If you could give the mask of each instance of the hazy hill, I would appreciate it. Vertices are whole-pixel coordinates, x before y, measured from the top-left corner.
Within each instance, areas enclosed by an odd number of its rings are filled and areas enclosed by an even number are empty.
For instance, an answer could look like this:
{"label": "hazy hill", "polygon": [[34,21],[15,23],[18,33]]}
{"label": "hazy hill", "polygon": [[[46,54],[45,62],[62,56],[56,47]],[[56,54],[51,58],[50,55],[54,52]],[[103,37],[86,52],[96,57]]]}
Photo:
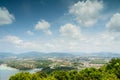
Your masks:
{"label": "hazy hill", "polygon": [[45,53],[41,52],[37,52],[33,51],[31,52],[21,53],[17,55],[17,57],[28,58],[36,58],[41,57],[45,55]]}
{"label": "hazy hill", "polygon": [[82,56],[80,57],[85,56],[90,56],[103,57],[120,57],[120,54],[116,53],[105,52],[93,53],[87,54],[89,53],[70,53],[56,52],[46,53],[42,52],[30,51],[32,52],[21,53],[17,54],[5,52],[0,52],[0,58],[6,58],[15,56],[19,58],[33,58],[46,57],[61,57],[74,56]]}
{"label": "hazy hill", "polygon": [[67,53],[61,53],[53,52],[55,53],[49,53],[44,55],[47,56],[52,57],[50,56],[59,57],[64,57],[69,56],[73,56],[73,54]]}
{"label": "hazy hill", "polygon": [[120,54],[118,53],[105,52],[100,52],[98,53],[93,53],[90,55],[94,56],[107,57],[120,57]]}
{"label": "hazy hill", "polygon": [[32,58],[45,57],[59,57],[70,56],[74,56],[72,54],[64,53],[56,53],[58,52],[54,53],[50,53],[36,52],[29,52],[25,53],[22,53],[16,56],[19,56],[17,57],[28,58]]}
{"label": "hazy hill", "polygon": [[0,58],[5,58],[15,56],[15,54],[7,52],[0,52]]}

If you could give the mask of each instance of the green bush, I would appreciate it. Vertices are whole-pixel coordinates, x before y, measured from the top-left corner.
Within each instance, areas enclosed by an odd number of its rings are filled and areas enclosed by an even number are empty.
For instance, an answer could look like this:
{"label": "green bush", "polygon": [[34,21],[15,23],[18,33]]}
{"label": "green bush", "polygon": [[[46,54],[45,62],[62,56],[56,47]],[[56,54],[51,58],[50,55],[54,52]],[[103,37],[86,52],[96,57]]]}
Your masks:
{"label": "green bush", "polygon": [[37,72],[33,74],[27,73],[29,72],[24,72],[18,73],[12,76],[11,76],[9,80],[120,80],[120,58],[116,58],[112,59],[107,65],[105,65],[98,69],[94,68],[87,68],[83,70],[79,71],[71,70],[73,71],[59,70],[54,71],[50,74],[46,74],[45,72]]}

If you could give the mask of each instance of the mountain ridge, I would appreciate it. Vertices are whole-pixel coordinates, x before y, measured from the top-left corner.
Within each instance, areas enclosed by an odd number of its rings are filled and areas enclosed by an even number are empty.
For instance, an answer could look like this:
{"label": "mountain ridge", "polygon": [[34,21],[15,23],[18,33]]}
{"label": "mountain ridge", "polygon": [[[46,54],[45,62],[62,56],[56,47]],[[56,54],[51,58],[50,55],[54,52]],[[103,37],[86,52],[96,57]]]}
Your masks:
{"label": "mountain ridge", "polygon": [[0,58],[5,58],[15,56],[19,58],[33,58],[46,57],[60,57],[73,56],[92,56],[105,57],[120,57],[120,54],[118,53],[104,52],[93,53],[87,54],[89,53],[75,52],[77,53],[73,52],[53,52],[47,53],[43,52],[31,51],[30,52],[26,52],[17,54],[13,53],[5,52],[0,52]]}

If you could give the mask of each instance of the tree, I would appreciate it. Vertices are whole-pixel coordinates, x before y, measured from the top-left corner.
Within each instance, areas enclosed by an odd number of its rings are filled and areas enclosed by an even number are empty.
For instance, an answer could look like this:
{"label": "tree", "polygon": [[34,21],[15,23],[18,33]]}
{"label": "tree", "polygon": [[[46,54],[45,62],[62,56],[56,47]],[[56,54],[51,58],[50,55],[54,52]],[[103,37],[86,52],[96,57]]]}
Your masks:
{"label": "tree", "polygon": [[32,76],[31,80],[44,80],[38,76],[39,75],[34,74],[30,75]]}
{"label": "tree", "polygon": [[107,64],[106,69],[106,71],[110,73],[114,73],[120,80],[120,58],[114,58]]}
{"label": "tree", "polygon": [[80,80],[80,75],[78,71],[72,70],[74,71],[71,71],[69,72],[70,80]]}
{"label": "tree", "polygon": [[73,71],[60,70],[61,68],[58,69],[50,74],[45,74],[47,73],[43,72],[40,71],[33,74],[27,73],[29,72],[24,72],[18,73],[13,76],[11,76],[9,80],[120,80],[120,58],[118,59],[117,57],[115,60],[115,58],[111,60],[108,64],[103,66],[99,69],[93,68],[87,68],[83,70],[78,72],[78,71],[73,70]]}
{"label": "tree", "polygon": [[53,76],[58,80],[70,80],[70,76],[69,76],[68,72],[62,71],[53,71],[55,72],[51,73],[51,76]]}
{"label": "tree", "polygon": [[22,73],[18,73],[13,76],[11,76],[9,80],[31,80],[32,79],[32,75],[30,73],[26,72],[20,72]]}
{"label": "tree", "polygon": [[106,73],[103,74],[103,76],[101,80],[119,80],[115,74],[114,73],[110,73],[112,74],[106,72]]}
{"label": "tree", "polygon": [[102,76],[101,72],[98,71],[98,69],[92,68],[87,68],[81,71],[80,72],[80,78],[83,80],[101,80]]}
{"label": "tree", "polygon": [[39,71],[35,73],[37,74],[36,75],[41,78],[47,78],[47,74],[44,72]]}

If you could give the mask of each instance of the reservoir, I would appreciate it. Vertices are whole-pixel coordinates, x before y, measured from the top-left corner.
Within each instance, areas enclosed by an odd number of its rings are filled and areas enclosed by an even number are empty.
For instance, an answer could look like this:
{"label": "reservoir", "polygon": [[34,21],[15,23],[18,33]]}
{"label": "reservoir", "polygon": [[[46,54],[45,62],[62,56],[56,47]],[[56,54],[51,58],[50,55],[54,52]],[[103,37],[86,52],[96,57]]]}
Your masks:
{"label": "reservoir", "polygon": [[[19,72],[20,72],[20,70],[6,66],[7,65],[3,64],[1,65],[0,66],[0,80],[9,80],[10,76],[11,76]],[[33,73],[37,71],[40,71],[42,69],[33,69],[31,70],[26,71],[32,73]]]}

